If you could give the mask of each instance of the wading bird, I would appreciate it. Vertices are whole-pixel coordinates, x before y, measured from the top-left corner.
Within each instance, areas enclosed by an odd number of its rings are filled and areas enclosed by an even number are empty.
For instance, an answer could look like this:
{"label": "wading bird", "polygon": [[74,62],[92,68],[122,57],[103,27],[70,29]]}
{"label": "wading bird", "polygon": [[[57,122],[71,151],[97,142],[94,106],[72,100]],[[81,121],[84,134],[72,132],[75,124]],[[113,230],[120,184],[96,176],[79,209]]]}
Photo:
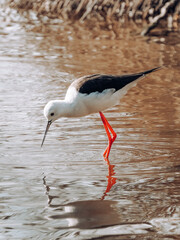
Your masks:
{"label": "wading bird", "polygon": [[65,100],[55,100],[48,102],[44,109],[44,115],[47,120],[47,125],[42,142],[41,146],[42,148],[47,133],[50,126],[54,121],[62,117],[68,117],[66,118],[76,117],[80,117],[94,113],[100,112],[99,113],[102,121],[106,132],[108,137],[108,145],[103,155],[105,159],[108,159],[112,144],[116,138],[116,134],[102,112],[106,109],[111,107],[117,104],[122,97],[126,94],[129,89],[136,85],[139,79],[150,73],[160,69],[160,67],[157,67],[143,72],[132,74],[115,76],[111,75],[106,75],[96,74],[82,77],[74,81],[69,87],[65,96]]}

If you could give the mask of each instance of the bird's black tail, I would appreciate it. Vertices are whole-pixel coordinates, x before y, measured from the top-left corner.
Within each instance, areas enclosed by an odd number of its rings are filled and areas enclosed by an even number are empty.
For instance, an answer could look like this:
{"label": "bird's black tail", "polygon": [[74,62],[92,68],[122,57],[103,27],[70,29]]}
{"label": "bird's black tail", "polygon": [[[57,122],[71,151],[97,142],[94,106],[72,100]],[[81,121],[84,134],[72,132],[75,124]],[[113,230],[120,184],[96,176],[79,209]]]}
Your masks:
{"label": "bird's black tail", "polygon": [[[160,69],[162,67],[158,67],[145,71],[133,74],[125,75],[114,77],[115,78],[114,83],[114,84],[116,91],[117,91],[129,84],[139,79],[140,79],[150,73],[156,71]],[[112,87],[113,89],[113,86]]]}
{"label": "bird's black tail", "polygon": [[137,75],[142,75],[142,76],[150,73],[161,69],[163,67],[157,67],[143,72],[137,73]]}

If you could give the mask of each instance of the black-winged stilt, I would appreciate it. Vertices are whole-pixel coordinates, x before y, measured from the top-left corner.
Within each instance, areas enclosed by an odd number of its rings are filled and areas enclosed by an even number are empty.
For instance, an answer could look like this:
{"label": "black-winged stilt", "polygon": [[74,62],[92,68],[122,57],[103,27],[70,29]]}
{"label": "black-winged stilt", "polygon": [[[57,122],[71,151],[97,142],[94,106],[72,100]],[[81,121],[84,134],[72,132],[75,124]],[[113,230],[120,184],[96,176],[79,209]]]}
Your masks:
{"label": "black-winged stilt", "polygon": [[68,117],[66,118],[75,117],[80,117],[94,113],[99,112],[101,118],[108,137],[109,142],[107,147],[103,155],[107,160],[109,155],[112,144],[116,138],[116,134],[111,126],[103,114],[102,111],[113,106],[117,104],[120,99],[126,94],[129,89],[136,85],[138,80],[145,76],[145,75],[157,70],[161,67],[158,67],[142,72],[134,74],[124,75],[119,76],[107,75],[96,74],[82,77],[76,80],[70,85],[68,89],[64,100],[55,100],[48,102],[44,109],[44,115],[48,121],[42,142],[41,147],[42,147],[47,133],[50,126],[53,122],[61,117]]}

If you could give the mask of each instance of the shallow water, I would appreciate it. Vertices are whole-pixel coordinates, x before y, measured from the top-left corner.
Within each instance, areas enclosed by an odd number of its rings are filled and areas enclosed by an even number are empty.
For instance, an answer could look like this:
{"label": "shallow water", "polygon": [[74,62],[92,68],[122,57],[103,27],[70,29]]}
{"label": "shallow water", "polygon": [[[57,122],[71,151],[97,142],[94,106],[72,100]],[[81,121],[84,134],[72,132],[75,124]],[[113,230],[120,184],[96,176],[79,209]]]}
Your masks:
{"label": "shallow water", "polygon": [[[83,31],[74,33],[71,27],[62,25],[59,34],[52,34],[49,30],[42,33],[35,31],[26,31],[16,22],[3,22],[0,31],[0,100],[1,104],[0,155],[0,198],[1,224],[0,239],[132,239],[178,239],[180,232],[180,193],[179,189],[180,179],[180,87],[179,83],[180,67],[180,52],[179,35],[175,34],[162,38],[155,37],[149,38],[142,38],[127,30],[123,30],[122,35],[119,39],[112,39],[105,35],[94,38],[86,33],[81,37]],[[43,107],[50,100],[63,98],[67,88],[74,79],[85,74],[101,73],[120,74],[136,72],[163,65],[167,67],[144,78],[135,88],[131,89],[118,106],[108,110],[104,113],[118,135],[117,139],[113,145],[109,159],[111,164],[109,168],[102,155],[107,143],[107,138],[98,114],[76,119],[61,119],[52,125],[41,151],[40,147],[46,123],[43,114]]]}

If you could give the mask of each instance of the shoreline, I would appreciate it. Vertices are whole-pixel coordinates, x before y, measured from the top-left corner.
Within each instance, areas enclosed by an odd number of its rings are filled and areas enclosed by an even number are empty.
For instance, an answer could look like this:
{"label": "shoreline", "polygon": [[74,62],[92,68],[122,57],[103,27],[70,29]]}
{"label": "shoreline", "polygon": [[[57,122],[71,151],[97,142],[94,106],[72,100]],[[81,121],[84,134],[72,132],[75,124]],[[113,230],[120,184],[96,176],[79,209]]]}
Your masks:
{"label": "shoreline", "polygon": [[32,0],[18,0],[20,1],[8,0],[5,5],[17,10],[19,14],[25,16],[31,21],[31,15],[35,15],[38,20],[44,24],[44,18],[55,21],[62,20],[71,24],[78,22],[81,26],[84,26],[93,32],[94,28],[99,28],[103,30],[114,32],[116,38],[120,30],[128,24],[132,24],[137,28],[139,28],[139,34],[143,36],[150,35],[156,28],[161,29],[162,33],[158,33],[163,35],[169,32],[178,32],[180,29],[180,2],[176,0],[170,0],[165,3],[160,3],[153,6],[153,1],[145,0],[120,1],[111,0],[107,1],[103,0],[99,1],[95,0],[90,1],[82,0],[57,0],[53,1],[47,0],[42,0],[41,2]]}

